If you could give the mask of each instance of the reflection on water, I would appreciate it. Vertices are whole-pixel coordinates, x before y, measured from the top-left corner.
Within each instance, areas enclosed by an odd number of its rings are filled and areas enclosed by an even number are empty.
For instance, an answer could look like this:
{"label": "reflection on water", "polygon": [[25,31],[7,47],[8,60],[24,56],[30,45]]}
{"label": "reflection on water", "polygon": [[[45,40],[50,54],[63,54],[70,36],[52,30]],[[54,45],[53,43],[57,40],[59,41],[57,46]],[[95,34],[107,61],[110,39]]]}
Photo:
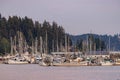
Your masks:
{"label": "reflection on water", "polygon": [[0,64],[0,80],[120,80],[120,66],[88,66],[72,67],[42,67],[38,65],[34,64],[20,65],[14,65]]}

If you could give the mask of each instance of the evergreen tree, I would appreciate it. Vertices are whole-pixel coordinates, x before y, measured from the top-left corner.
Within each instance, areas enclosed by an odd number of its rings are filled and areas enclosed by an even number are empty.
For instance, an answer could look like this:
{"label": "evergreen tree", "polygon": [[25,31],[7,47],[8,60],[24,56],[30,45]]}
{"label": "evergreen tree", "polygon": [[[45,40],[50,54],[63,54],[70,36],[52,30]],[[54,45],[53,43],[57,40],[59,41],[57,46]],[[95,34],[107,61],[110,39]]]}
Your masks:
{"label": "evergreen tree", "polygon": [[10,45],[9,41],[5,38],[2,38],[0,41],[0,53],[1,55],[5,55],[5,53],[9,53],[10,51]]}
{"label": "evergreen tree", "polygon": [[[8,20],[4,17],[1,16],[1,13],[0,15],[0,53],[2,53],[9,52],[10,54],[10,50],[9,50],[10,44],[10,37],[14,38],[13,39],[17,38],[16,44],[18,47],[18,42],[20,34],[18,33],[20,33],[24,36],[22,36],[24,40],[25,41],[26,41],[29,47],[32,46],[32,42],[36,43],[35,42],[35,38],[37,37],[37,38],[39,42],[38,42],[40,45],[39,41],[40,37],[41,36],[43,40],[43,44],[45,45],[46,37],[46,32],[47,30],[48,39],[47,37],[48,45],[47,43],[48,47],[48,52],[51,52],[52,50],[53,40],[54,42],[54,48],[56,52],[57,48],[56,44],[58,43],[58,47],[60,48],[62,43],[62,46],[65,46],[65,35],[66,35],[65,31],[62,26],[60,26],[55,22],[54,22],[51,24],[45,20],[43,23],[39,23],[38,21],[33,22],[32,19],[25,16],[26,17],[22,18],[15,16],[9,16]],[[69,39],[69,45],[72,45],[72,42],[70,38]],[[5,46],[6,45],[8,45],[9,47]],[[68,36],[69,38],[69,35]]]}

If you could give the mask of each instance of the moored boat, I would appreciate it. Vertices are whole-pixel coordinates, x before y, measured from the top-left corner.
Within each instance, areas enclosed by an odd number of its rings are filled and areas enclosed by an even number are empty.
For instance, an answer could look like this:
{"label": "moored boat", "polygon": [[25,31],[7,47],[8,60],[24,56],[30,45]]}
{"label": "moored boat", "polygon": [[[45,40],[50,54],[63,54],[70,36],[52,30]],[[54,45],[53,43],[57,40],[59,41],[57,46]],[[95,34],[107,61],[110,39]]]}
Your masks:
{"label": "moored boat", "polygon": [[16,60],[10,59],[6,62],[9,64],[28,64],[28,62],[26,61],[18,60],[20,61]]}
{"label": "moored boat", "polygon": [[5,62],[8,64],[28,64],[28,61],[23,57],[16,56],[12,58],[10,58]]}
{"label": "moored boat", "polygon": [[109,61],[104,61],[106,62],[101,62],[101,66],[111,66],[115,64]]}

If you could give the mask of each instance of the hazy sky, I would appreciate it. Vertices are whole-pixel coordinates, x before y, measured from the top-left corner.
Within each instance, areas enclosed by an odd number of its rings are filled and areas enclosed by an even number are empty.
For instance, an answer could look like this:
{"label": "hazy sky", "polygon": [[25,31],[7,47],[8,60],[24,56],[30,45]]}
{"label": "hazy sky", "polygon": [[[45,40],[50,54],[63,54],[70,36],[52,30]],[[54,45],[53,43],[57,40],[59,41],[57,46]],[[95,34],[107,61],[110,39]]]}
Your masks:
{"label": "hazy sky", "polygon": [[67,33],[74,34],[74,35],[78,34],[91,33],[89,32],[100,34],[111,34],[120,33],[120,0],[0,0],[0,13],[4,16],[6,17],[15,15],[20,16],[22,17],[27,16],[31,18],[40,22],[41,23],[45,20],[52,22],[54,21],[58,23],[58,25],[62,25]]}

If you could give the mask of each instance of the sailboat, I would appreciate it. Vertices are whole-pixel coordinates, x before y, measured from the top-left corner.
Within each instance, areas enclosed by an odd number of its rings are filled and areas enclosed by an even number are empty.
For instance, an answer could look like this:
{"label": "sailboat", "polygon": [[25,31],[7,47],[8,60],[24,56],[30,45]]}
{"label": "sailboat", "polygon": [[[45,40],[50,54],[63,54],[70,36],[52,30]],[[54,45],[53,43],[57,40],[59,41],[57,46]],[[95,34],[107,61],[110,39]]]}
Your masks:
{"label": "sailboat", "polygon": [[48,40],[47,32],[46,30],[46,37],[44,49],[44,53],[41,51],[43,51],[42,48],[43,50],[42,45],[43,47],[42,42],[42,38],[40,39],[41,41],[41,46],[40,49],[41,47],[40,51],[41,50],[40,54],[41,52],[41,60],[39,61],[39,65],[42,66],[48,66],[52,65],[52,56],[50,55],[48,55],[48,43],[47,38]]}
{"label": "sailboat", "polygon": [[[8,64],[27,64],[28,62],[24,57],[22,54],[23,52],[23,47],[22,49],[23,44],[22,41],[23,43],[22,35],[21,37],[21,32],[18,33],[19,35],[18,43],[19,41],[18,46],[19,44],[19,53],[17,53],[17,54],[13,56],[13,47],[15,50],[15,54],[16,52],[16,36],[15,38],[15,42],[13,44],[13,40],[11,36],[11,53],[12,57],[11,57],[5,62]],[[14,47],[15,45],[15,49]]]}
{"label": "sailboat", "polygon": [[[105,59],[101,60],[100,64],[101,62],[101,66],[111,66],[115,64],[111,61],[109,60],[111,59]],[[109,37],[109,53],[110,51],[110,35]]]}

